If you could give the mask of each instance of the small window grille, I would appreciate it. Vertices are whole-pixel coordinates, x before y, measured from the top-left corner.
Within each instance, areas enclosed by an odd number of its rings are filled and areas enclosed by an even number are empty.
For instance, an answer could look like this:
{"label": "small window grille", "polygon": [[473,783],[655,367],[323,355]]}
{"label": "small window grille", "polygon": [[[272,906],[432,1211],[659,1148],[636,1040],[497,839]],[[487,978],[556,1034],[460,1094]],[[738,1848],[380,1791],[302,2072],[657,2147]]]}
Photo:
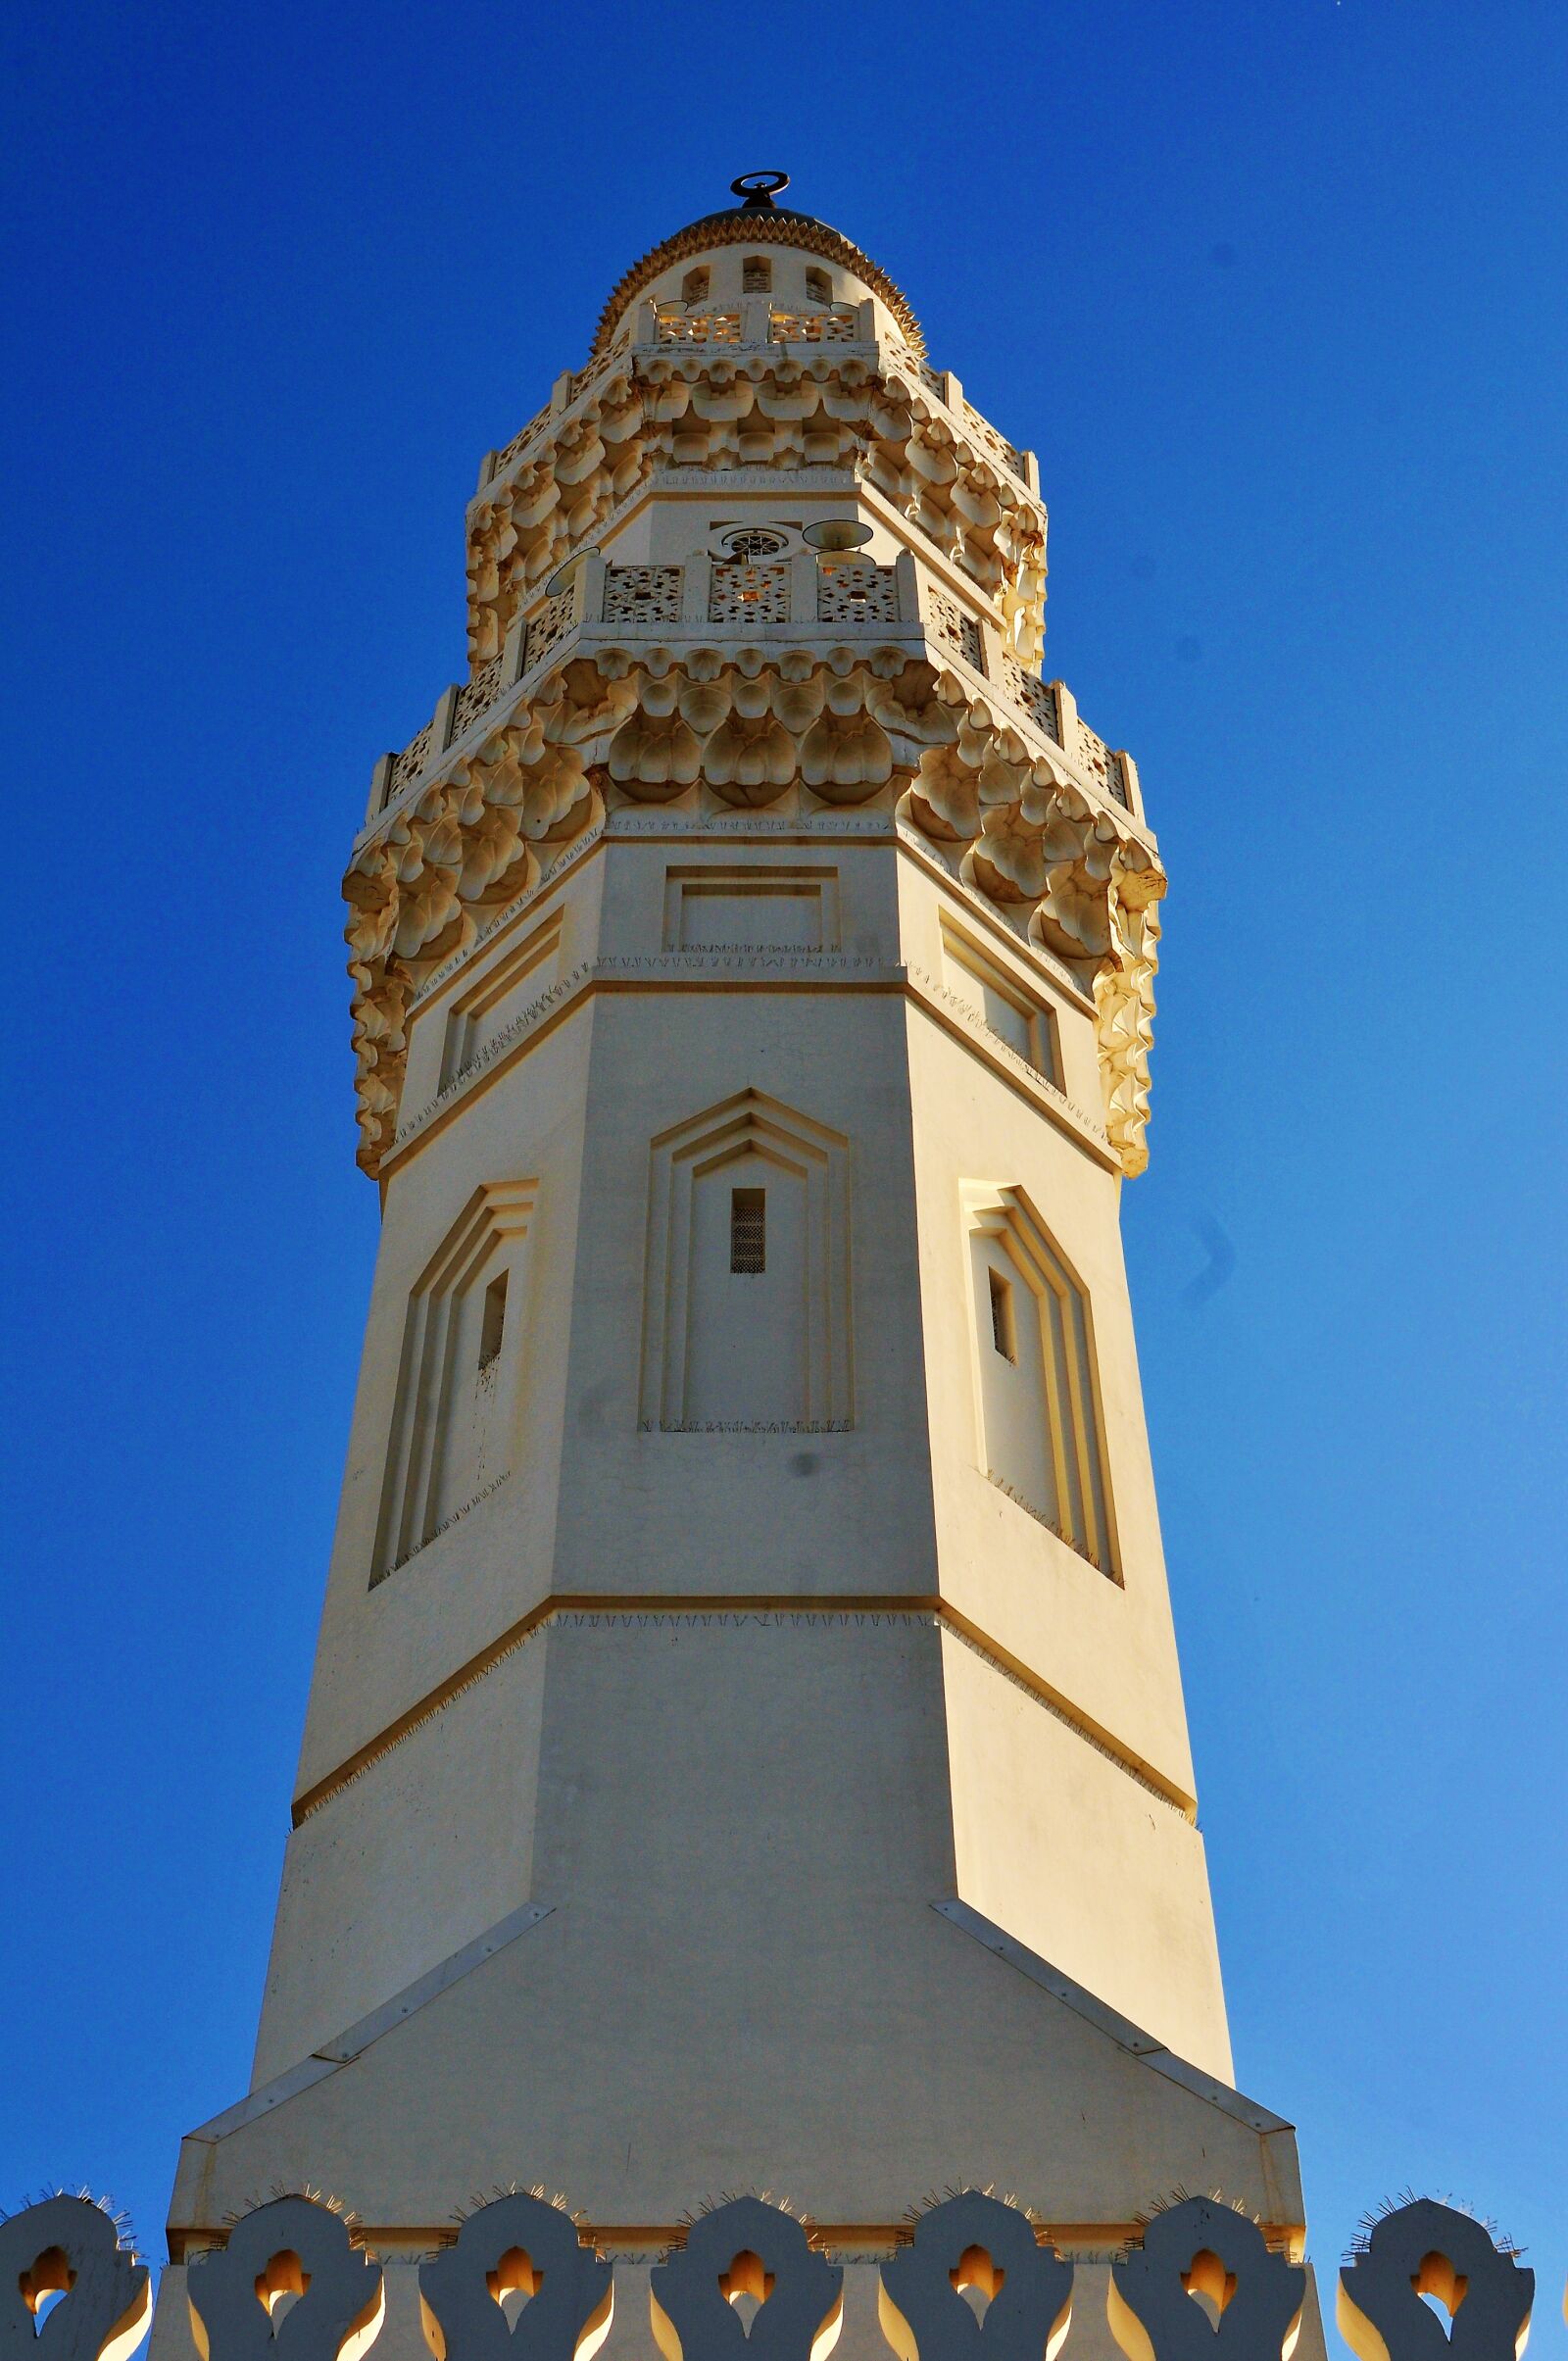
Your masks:
{"label": "small window grille", "polygon": [[808,300],[811,302],[826,305],[832,302],[832,284],[828,272],[812,267],[806,271],[806,289]]}
{"label": "small window grille", "polygon": [[722,545],[732,558],[741,561],[754,561],[780,556],[788,547],[788,539],[784,533],[761,527],[734,529],[722,535]]}
{"label": "small window grille", "polygon": [[1010,1362],[1016,1362],[1017,1356],[1011,1286],[995,1268],[988,1268],[988,1275],[993,1341],[996,1352]]}
{"label": "small window grille", "polygon": [[683,303],[689,304],[706,300],[710,290],[710,273],[708,268],[698,268],[687,272],[682,281],[681,294]]}
{"label": "small window grille", "polygon": [[508,1280],[508,1274],[502,1271],[487,1287],[483,1302],[478,1367],[481,1374],[490,1369],[499,1357],[504,1334]]}
{"label": "small window grille", "polygon": [[763,257],[753,256],[743,259],[743,291],[747,293],[765,293],[771,291],[772,279],[770,259]]}
{"label": "small window grille", "polygon": [[732,1191],[730,1236],[730,1269],[732,1274],[759,1275],[765,1273],[765,1191],[759,1188],[737,1188]]}

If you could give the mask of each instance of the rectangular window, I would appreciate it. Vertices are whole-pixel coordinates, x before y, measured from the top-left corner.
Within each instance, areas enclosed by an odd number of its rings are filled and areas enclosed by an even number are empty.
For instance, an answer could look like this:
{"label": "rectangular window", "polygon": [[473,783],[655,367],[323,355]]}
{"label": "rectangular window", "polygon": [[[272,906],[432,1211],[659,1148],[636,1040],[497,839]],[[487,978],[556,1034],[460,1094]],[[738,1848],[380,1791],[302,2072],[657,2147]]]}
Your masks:
{"label": "rectangular window", "polygon": [[1011,1286],[994,1267],[988,1266],[988,1273],[993,1344],[997,1353],[1010,1362],[1016,1362],[1017,1351]]}
{"label": "rectangular window", "polygon": [[759,1275],[765,1273],[765,1191],[759,1188],[736,1188],[731,1192],[730,1269],[732,1274]]}
{"label": "rectangular window", "polygon": [[746,257],[743,263],[743,291],[747,293],[770,292],[771,288],[771,262],[767,257]]}
{"label": "rectangular window", "polygon": [[504,1271],[489,1283],[483,1300],[478,1369],[482,1372],[495,1362],[500,1354],[504,1333],[508,1279],[508,1273]]}

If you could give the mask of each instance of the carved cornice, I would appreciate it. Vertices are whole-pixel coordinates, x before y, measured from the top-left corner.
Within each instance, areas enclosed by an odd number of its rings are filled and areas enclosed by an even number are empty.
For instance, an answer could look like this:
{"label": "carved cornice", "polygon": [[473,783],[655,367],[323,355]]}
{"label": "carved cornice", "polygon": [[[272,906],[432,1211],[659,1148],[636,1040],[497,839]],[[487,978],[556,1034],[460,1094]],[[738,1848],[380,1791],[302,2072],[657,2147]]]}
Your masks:
{"label": "carved cornice", "polygon": [[602,533],[612,516],[658,470],[765,468],[782,472],[821,467],[856,471],[990,600],[1008,647],[1025,667],[1038,665],[1044,642],[1047,514],[1003,455],[1018,456],[967,404],[949,410],[914,358],[889,347],[826,345],[807,355],[772,344],[746,349],[683,345],[634,347],[596,377],[582,398],[559,413],[544,413],[469,508],[467,535],[469,653],[475,671],[499,655],[513,619],[556,569]]}
{"label": "carved cornice", "polygon": [[895,648],[683,648],[600,645],[538,678],[529,699],[362,843],[345,878],[363,1162],[373,1174],[395,1136],[412,1000],[440,964],[472,946],[489,919],[539,880],[547,848],[565,849],[601,822],[608,802],[761,812],[792,797],[798,820],[880,802],[956,859],[962,882],[1006,913],[1016,930],[1056,957],[1096,1003],[1108,1137],[1125,1172],[1143,1169],[1162,867],[1148,841],[1127,818],[1091,799],[1057,757],[1029,744],[961,678]]}

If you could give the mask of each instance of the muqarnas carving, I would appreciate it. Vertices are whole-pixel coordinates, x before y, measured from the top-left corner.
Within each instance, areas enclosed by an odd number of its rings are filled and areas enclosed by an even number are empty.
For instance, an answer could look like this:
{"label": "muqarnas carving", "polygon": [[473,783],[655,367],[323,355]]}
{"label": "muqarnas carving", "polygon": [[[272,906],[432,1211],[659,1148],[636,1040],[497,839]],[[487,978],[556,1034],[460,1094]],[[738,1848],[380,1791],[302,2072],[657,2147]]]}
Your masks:
{"label": "muqarnas carving", "polygon": [[849,1143],[843,1135],[754,1090],[746,1090],[661,1135],[652,1143],[641,1414],[645,1424],[672,1427],[712,1424],[768,1426],[840,1425],[853,1418]]}
{"label": "muqarnas carving", "polygon": [[[1072,2314],[1073,2268],[1052,2248],[1040,2245],[1030,2219],[1019,2208],[970,2189],[921,2214],[912,2240],[881,2268],[878,2303],[882,2333],[899,2361],[1054,2361],[1067,2336]],[[984,2311],[970,2308],[968,2288],[984,2300]]]}
{"label": "muqarnas carving", "polygon": [[581,2244],[575,2221],[564,2209],[529,2192],[513,2192],[484,2205],[465,2220],[454,2242],[419,2266],[421,2327],[434,2361],[590,2361],[610,2333],[614,2306],[612,2267],[598,2252]]}
{"label": "muqarnas carving", "polygon": [[494,733],[375,822],[346,873],[363,1162],[373,1173],[394,1142],[413,999],[443,962],[475,943],[485,918],[538,884],[541,849],[583,840],[605,819],[607,796],[633,805],[713,802],[740,811],[792,804],[808,833],[818,812],[880,802],[924,835],[1019,936],[1058,959],[1095,1004],[1108,1143],[1128,1174],[1144,1169],[1162,867],[1125,811],[1100,802],[1074,781],[1060,749],[1029,743],[957,676],[877,644],[767,648],[600,646],[533,678],[525,701],[498,715]]}
{"label": "muqarnas carving", "polygon": [[510,451],[469,513],[467,561],[469,648],[475,669],[501,653],[510,626],[548,576],[601,533],[627,498],[661,469],[862,467],[868,481],[992,602],[1008,648],[1026,666],[1038,664],[1044,640],[1047,516],[1009,464],[1017,455],[969,407],[952,413],[917,369],[891,350],[845,354],[826,345],[810,354],[774,345],[741,356],[700,342],[619,355],[560,417],[543,416]]}
{"label": "muqarnas carving", "polygon": [[1306,2287],[1306,2271],[1270,2249],[1255,2222],[1218,2201],[1195,2196],[1154,2215],[1138,2246],[1112,2268],[1106,2307],[1111,2331],[1128,2361],[1290,2361],[1299,2333]]}
{"label": "muqarnas carving", "polygon": [[358,2361],[379,2335],[385,2304],[382,2266],[357,2246],[342,2215],[307,2195],[284,2195],[244,2215],[231,2231],[225,2247],[197,2256],[188,2270],[187,2288],[192,2334],[201,2361]]}
{"label": "muqarnas carving", "polygon": [[150,2272],[121,2241],[116,2220],[89,2197],[61,2194],[36,2202],[0,2222],[0,2354],[4,2361],[127,2361],[145,2333],[151,2309]]}
{"label": "muqarnas carving", "polygon": [[1104,1454],[1093,1335],[1087,1293],[1021,1189],[966,1188],[983,1464],[994,1482],[1100,1570],[1119,1580]]}
{"label": "muqarnas carving", "polygon": [[506,1476],[521,1367],[521,1250],[536,1206],[537,1181],[527,1179],[487,1185],[475,1192],[424,1268],[411,1293],[393,1410],[371,1582],[384,1579]]}
{"label": "muqarnas carving", "polygon": [[[781,2209],[755,2197],[738,2197],[697,2218],[682,2244],[649,2275],[652,2329],[663,2361],[827,2361],[842,2328],[842,2273],[811,2248],[804,2225]],[[740,2307],[749,2299],[756,2306],[748,2323]]]}

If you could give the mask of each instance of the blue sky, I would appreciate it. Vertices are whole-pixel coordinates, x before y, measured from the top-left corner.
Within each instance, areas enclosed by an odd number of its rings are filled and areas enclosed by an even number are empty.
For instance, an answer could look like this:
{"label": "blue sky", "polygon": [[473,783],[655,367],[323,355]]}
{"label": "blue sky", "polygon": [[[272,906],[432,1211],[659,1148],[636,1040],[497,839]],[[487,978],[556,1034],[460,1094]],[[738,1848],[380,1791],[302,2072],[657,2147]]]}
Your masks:
{"label": "blue sky", "polygon": [[1052,516],[1049,658],[1097,730],[1135,751],[1170,872],[1150,1173],[1124,1196],[1140,1340],[1242,2087],[1299,2123],[1316,2259],[1329,2274],[1362,2208],[1406,2186],[1469,2198],[1527,2245],[1541,2276],[1535,2348],[1563,2349],[1565,2036],[1561,1094],[1564,675],[1564,15],[1549,8],[1378,0],[802,8],[333,10],[297,4],[110,6],[20,6],[4,30],[4,220],[15,347],[4,386],[7,712],[14,774],[8,1065],[7,1707],[0,1728],[10,1905],[0,1935],[7,2059],[0,2203],[55,2179],[109,2189],[156,2253],[178,2136],[244,2087],[376,1230],[374,1192],[356,1170],[337,883],[376,752],[405,743],[462,664],[462,514],[481,454],[533,413],[626,263],[759,164],[790,168],[797,199],[865,244],[910,292],[936,358],[1039,463]]}

